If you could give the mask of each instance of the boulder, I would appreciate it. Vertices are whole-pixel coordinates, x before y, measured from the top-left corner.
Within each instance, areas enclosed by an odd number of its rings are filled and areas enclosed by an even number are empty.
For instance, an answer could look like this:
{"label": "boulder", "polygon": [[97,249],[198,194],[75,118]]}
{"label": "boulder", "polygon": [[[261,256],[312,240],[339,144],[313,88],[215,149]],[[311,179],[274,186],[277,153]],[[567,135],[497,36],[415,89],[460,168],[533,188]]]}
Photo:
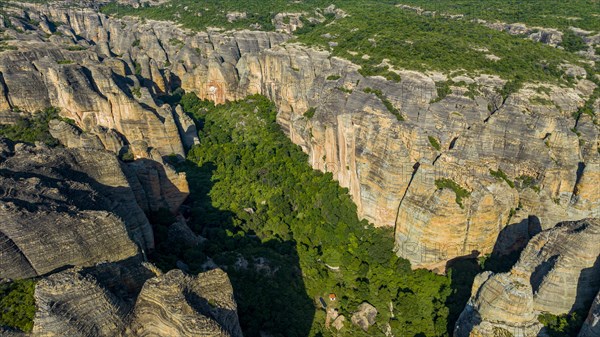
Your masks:
{"label": "boulder", "polygon": [[378,312],[376,308],[367,302],[363,302],[363,303],[359,305],[356,312],[352,315],[351,319],[352,323],[358,326],[366,332],[371,326],[375,324],[375,319]]}

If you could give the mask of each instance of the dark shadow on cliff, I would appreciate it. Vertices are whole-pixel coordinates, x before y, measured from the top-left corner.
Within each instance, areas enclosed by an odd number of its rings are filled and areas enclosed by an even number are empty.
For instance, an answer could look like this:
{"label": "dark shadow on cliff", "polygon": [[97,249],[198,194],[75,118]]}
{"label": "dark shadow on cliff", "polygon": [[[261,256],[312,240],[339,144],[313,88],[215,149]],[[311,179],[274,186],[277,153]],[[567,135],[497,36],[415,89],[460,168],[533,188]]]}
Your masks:
{"label": "dark shadow on cliff", "polygon": [[497,238],[491,257],[492,259],[503,260],[503,271],[508,271],[517,260],[520,254],[530,241],[532,237],[536,235],[542,231],[540,219],[536,216],[533,215],[517,223],[510,224],[502,229]]}
{"label": "dark shadow on cliff", "polygon": [[582,311],[585,313],[589,312],[592,302],[597,294],[600,290],[600,255],[595,259],[595,263],[591,267],[583,269],[580,274],[577,283],[577,290],[575,303],[571,309],[571,312]]}
{"label": "dark shadow on cliff", "polygon": [[521,253],[528,243],[530,239],[541,231],[540,220],[535,216],[530,216],[529,218],[517,223],[510,224],[502,229],[498,236],[492,254],[481,257],[479,251],[473,251],[471,254],[453,259],[447,262],[446,269],[451,278],[451,286],[453,291],[446,301],[446,305],[449,309],[448,324],[448,331],[452,332],[455,324],[466,305],[471,294],[472,287],[475,276],[484,271],[491,271],[495,273],[508,272],[518,260]]}
{"label": "dark shadow on cliff", "polygon": [[250,231],[246,232],[242,231],[243,221],[233,213],[213,207],[210,192],[214,184],[211,180],[215,167],[211,164],[206,164],[201,167],[192,162],[187,161],[178,165],[178,170],[186,172],[190,188],[190,196],[181,209],[181,213],[192,230],[206,240],[196,247],[185,246],[169,240],[169,227],[176,220],[166,212],[153,213],[149,216],[155,231],[156,249],[149,257],[163,270],[182,268],[193,274],[217,267],[224,269],[231,279],[238,308],[238,314],[243,332],[246,337],[260,336],[262,331],[274,336],[308,337],[315,311],[315,307],[306,292],[294,242],[271,240],[264,243]]}
{"label": "dark shadow on cliff", "polygon": [[453,259],[447,262],[446,266],[446,270],[451,280],[452,293],[446,300],[445,304],[449,309],[447,330],[451,335],[459,317],[466,305],[471,294],[471,290],[475,276],[479,273],[483,271],[478,262],[479,252],[473,251],[470,255]]}

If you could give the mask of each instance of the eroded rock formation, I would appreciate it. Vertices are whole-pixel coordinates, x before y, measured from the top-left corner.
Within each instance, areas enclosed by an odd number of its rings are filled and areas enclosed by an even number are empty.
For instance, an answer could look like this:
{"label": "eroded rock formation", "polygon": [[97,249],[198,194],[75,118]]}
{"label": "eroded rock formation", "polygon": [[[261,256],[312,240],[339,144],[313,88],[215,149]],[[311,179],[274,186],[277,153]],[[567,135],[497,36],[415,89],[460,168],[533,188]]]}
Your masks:
{"label": "eroded rock formation", "polygon": [[[542,232],[533,238],[522,253],[520,259],[510,272],[497,274],[486,272],[478,275],[473,283],[472,296],[457,322],[454,336],[505,336],[501,333],[505,331],[515,336],[544,336],[543,326],[537,318],[540,313],[550,313],[556,315],[566,314],[586,308],[597,293],[600,286],[600,219],[587,219],[579,221],[562,223],[551,229]],[[594,313],[597,308],[592,307],[587,325],[582,330],[582,334],[594,333]]]}
{"label": "eroded rock formation", "polygon": [[[60,106],[84,131],[99,134],[91,128],[98,125],[121,134],[132,148],[142,148],[135,157],[150,159],[152,151],[143,148],[157,149],[157,156],[182,153],[182,134],[185,130],[178,113],[154,98],[178,86],[219,103],[257,93],[269,96],[279,107],[278,121],[291,140],[302,147],[314,168],[331,172],[341,185],[348,188],[358,207],[359,215],[379,226],[395,227],[398,254],[410,260],[413,266],[444,269],[446,261],[455,257],[515,249],[513,242],[525,243],[534,234],[533,227],[550,228],[560,221],[599,216],[600,202],[595,183],[600,177],[600,159],[597,149],[599,127],[588,114],[575,121],[571,116],[589,97],[595,86],[579,67],[569,66],[574,85],[566,88],[551,84],[526,84],[521,90],[504,98],[498,93],[505,83],[501,78],[487,75],[448,77],[442,74],[399,71],[401,82],[391,82],[379,77],[364,77],[357,72],[358,66],[324,52],[291,43],[289,34],[239,31],[226,34],[213,31],[197,33],[181,29],[170,23],[109,18],[92,10],[27,4],[29,15],[40,21],[64,22],[56,28],[63,36],[28,38],[31,44],[40,44],[50,60],[40,60],[38,70],[23,71],[1,70],[6,88],[16,87],[26,78],[31,78],[39,101]],[[26,106],[31,112],[43,104],[25,102],[23,94],[5,89],[5,106]],[[15,66],[26,55],[35,61],[43,56],[22,46],[19,51],[3,52]],[[468,193],[459,203],[451,188],[439,188],[441,179],[449,179]],[[436,83],[450,80],[451,94],[438,98]],[[75,88],[90,95],[63,93],[54,95],[55,88]],[[63,72],[77,81],[78,85],[65,85]],[[79,51],[64,50],[60,44],[87,48]],[[312,119],[302,115],[310,108],[317,108]],[[73,64],[56,64],[59,59],[73,60]],[[397,110],[403,121],[391,114],[390,107]],[[462,83],[476,86],[472,94]],[[503,173],[507,179],[492,175],[491,171]],[[194,143],[184,135],[186,145]],[[571,131],[577,122],[577,133]]]}
{"label": "eroded rock formation", "polygon": [[185,275],[180,271],[172,271],[166,274],[161,274],[151,265],[143,263],[136,258],[116,263],[103,263],[90,268],[75,268],[54,274],[42,280],[37,284],[35,293],[37,309],[33,332],[34,336],[53,337],[64,336],[85,337],[182,336],[242,336],[237,316],[236,304],[233,298],[233,290],[226,274],[220,270],[213,270],[194,277]]}
{"label": "eroded rock formation", "polygon": [[174,270],[146,282],[137,300],[133,314],[131,324],[126,335],[131,336],[220,336],[242,337],[242,335],[237,316],[237,307],[233,297],[233,290],[226,273],[218,269],[202,273],[195,277],[186,276],[180,270]]}
{"label": "eroded rock formation", "polygon": [[103,261],[119,261],[136,255],[154,247],[153,233],[146,217],[140,208],[116,157],[105,151],[35,147],[0,139],[0,230],[1,239],[0,250],[4,258],[0,260],[0,278],[24,278],[42,275],[67,266],[88,266]]}

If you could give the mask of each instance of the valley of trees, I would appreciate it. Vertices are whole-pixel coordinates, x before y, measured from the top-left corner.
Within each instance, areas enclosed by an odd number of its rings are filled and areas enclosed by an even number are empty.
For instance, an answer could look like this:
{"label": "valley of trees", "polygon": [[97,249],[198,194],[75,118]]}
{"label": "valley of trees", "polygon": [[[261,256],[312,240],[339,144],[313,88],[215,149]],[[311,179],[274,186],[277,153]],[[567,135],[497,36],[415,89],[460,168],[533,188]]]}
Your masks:
{"label": "valley of trees", "polygon": [[176,260],[183,260],[193,272],[198,272],[209,257],[228,272],[234,286],[241,321],[245,336],[258,336],[262,329],[276,336],[331,336],[333,332],[324,328],[325,310],[317,309],[316,300],[332,292],[338,295],[337,309],[348,318],[360,303],[366,301],[378,308],[377,323],[366,333],[346,321],[344,336],[367,336],[384,334],[387,322],[398,336],[447,336],[469,295],[471,284],[462,282],[459,299],[452,274],[441,276],[425,270],[411,271],[409,263],[393,254],[393,234],[391,229],[375,228],[370,224],[357,218],[356,208],[346,189],[340,188],[329,173],[316,172],[309,166],[306,155],[284,135],[275,121],[276,107],[263,96],[253,96],[241,101],[217,106],[186,93],[180,102],[201,127],[200,144],[191,149],[186,162],[178,165],[178,169],[186,171],[191,190],[189,209],[190,227],[208,240],[198,248],[177,249],[167,239],[168,226],[172,221],[167,214],[154,214],[152,220],[156,225],[157,250],[152,258],[164,269],[176,268]]}

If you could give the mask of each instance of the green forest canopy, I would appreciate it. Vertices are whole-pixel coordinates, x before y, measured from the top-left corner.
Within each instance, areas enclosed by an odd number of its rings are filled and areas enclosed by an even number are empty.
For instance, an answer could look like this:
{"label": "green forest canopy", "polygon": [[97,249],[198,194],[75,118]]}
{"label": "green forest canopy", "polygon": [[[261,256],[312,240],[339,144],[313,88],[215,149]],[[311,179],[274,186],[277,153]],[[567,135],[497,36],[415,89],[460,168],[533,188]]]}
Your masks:
{"label": "green forest canopy", "polygon": [[[426,270],[411,271],[409,262],[393,254],[393,234],[391,229],[376,228],[357,217],[356,208],[346,189],[340,188],[329,173],[322,173],[311,168],[304,153],[285,136],[275,121],[276,107],[263,96],[253,96],[242,101],[215,106],[188,93],[180,102],[202,127],[199,144],[191,149],[186,163],[179,165],[179,169],[186,171],[191,190],[191,228],[209,240],[199,249],[178,249],[166,241],[169,219],[156,227],[158,252],[152,257],[162,269],[174,268],[178,259],[189,265],[192,272],[200,271],[202,263],[209,257],[226,269],[232,280],[239,308],[239,316],[246,336],[257,336],[260,330],[266,330],[276,336],[330,336],[332,332],[324,328],[325,314],[323,310],[315,310],[315,300],[331,292],[338,295],[337,307],[348,319],[360,303],[366,300],[378,309],[377,324],[366,333],[347,322],[345,336],[366,336],[383,333],[387,322],[398,335],[449,336],[449,330],[468,297],[470,284],[466,283],[459,300],[451,283],[452,277],[436,275]],[[248,268],[239,268],[240,258],[250,263]],[[269,272],[265,272],[264,260],[268,261]]]}

